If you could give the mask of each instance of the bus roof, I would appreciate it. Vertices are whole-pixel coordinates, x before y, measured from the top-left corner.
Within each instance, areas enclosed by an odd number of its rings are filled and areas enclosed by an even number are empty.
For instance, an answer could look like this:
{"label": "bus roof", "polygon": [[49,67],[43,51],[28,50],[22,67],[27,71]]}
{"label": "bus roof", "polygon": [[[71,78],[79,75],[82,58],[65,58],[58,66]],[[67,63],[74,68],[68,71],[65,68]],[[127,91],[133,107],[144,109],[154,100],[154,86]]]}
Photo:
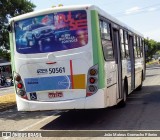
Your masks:
{"label": "bus roof", "polygon": [[51,13],[49,12],[53,12],[66,11],[71,9],[73,10],[82,9],[87,10],[85,9],[92,10],[96,10],[101,16],[105,17],[111,21],[123,27],[136,34],[143,37],[143,35],[137,31],[128,26],[112,16],[103,10],[94,5],[90,5],[88,4],[86,5],[77,5],[63,6],[51,8],[46,9],[38,11],[36,11],[28,13],[18,16],[11,18],[10,22],[13,21],[17,21],[32,17],[41,15]]}
{"label": "bus roof", "polygon": [[144,37],[142,33],[141,35],[141,33],[137,31],[125,24],[120,21],[114,17],[107,13],[103,10],[96,6],[92,5],[90,8],[90,10],[94,9],[92,10],[97,10],[100,15],[107,18],[108,19],[113,22],[123,27],[136,34],[140,36]]}

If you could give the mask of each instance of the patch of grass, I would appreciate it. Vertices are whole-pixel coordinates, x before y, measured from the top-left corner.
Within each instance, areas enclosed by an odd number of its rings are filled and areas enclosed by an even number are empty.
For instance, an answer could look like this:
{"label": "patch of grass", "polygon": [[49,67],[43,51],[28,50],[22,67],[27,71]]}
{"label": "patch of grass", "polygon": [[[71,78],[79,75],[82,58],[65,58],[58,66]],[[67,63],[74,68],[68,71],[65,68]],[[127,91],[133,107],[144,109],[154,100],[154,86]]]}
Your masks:
{"label": "patch of grass", "polygon": [[158,60],[154,60],[149,62],[145,63],[148,65],[154,64],[158,64]]}
{"label": "patch of grass", "polygon": [[0,110],[3,110],[15,105],[16,105],[16,101],[15,94],[9,94],[1,96],[0,97]]}

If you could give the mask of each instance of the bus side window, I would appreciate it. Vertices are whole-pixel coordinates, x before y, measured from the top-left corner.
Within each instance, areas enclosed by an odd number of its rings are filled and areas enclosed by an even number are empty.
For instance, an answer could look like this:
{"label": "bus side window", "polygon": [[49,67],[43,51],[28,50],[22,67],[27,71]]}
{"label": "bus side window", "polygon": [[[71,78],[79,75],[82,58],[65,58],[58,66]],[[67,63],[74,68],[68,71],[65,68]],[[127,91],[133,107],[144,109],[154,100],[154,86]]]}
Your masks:
{"label": "bus side window", "polygon": [[125,49],[124,36],[123,29],[120,29],[120,33],[121,43],[121,55],[123,60],[126,56],[125,54],[125,52],[126,54]]}
{"label": "bus side window", "polygon": [[112,60],[114,59],[113,50],[112,42],[111,37],[111,29],[110,24],[105,21],[100,20],[100,24],[101,38],[103,50],[104,58],[106,61]]}
{"label": "bus side window", "polygon": [[126,31],[124,33],[124,40],[125,46],[126,58],[129,58],[129,54],[128,41],[128,35]]}
{"label": "bus side window", "polygon": [[137,48],[136,50],[137,46],[137,38],[138,37],[134,36],[134,55],[136,59],[137,57]]}
{"label": "bus side window", "polygon": [[140,38],[140,53],[142,58],[143,56],[143,48],[142,43],[143,45],[142,40],[142,38]]}
{"label": "bus side window", "polygon": [[99,23],[100,25],[100,32],[102,36],[103,28],[103,21],[101,19]]}
{"label": "bus side window", "polygon": [[140,49],[140,41],[138,36],[137,39],[137,55],[140,59],[141,56]]}

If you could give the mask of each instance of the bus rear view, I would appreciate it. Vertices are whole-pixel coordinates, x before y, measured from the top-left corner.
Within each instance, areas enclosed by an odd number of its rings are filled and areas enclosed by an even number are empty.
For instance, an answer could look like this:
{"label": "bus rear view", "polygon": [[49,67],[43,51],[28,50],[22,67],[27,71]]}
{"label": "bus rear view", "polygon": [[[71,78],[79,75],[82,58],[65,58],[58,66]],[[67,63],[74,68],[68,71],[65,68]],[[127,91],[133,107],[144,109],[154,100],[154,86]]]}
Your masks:
{"label": "bus rear view", "polygon": [[90,14],[86,7],[81,8],[76,8],[72,9],[66,8],[57,8],[39,12],[35,12],[13,18],[11,21],[11,25],[13,29],[12,33],[10,33],[10,37],[12,60],[12,65],[14,77],[17,106],[19,111],[51,110],[58,109],[73,109],[96,108],[102,107],[102,101],[95,103],[96,97],[92,97],[93,93],[98,92],[98,66],[93,63],[93,54],[90,17]]}
{"label": "bus rear view", "polygon": [[143,81],[145,78],[145,69],[144,40],[143,35],[122,23],[99,8],[92,5],[74,6],[59,7],[37,12],[33,12],[13,18],[10,23],[11,27],[10,39],[12,66],[15,88],[18,111],[52,110],[71,109],[85,109],[104,108],[116,105],[125,106],[127,97],[133,90],[142,88]]}

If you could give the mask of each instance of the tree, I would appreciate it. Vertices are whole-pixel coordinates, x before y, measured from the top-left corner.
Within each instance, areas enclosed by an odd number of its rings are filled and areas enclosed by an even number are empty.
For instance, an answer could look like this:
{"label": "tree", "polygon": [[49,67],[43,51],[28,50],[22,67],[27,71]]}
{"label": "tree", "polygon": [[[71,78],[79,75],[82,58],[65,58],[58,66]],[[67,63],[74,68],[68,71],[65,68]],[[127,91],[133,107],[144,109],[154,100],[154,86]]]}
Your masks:
{"label": "tree", "polygon": [[149,40],[145,40],[145,42],[148,47],[147,53],[147,57],[148,57],[152,58],[154,54],[155,55],[157,52],[159,55],[160,47],[160,42],[155,42],[157,41],[151,39]]}
{"label": "tree", "polygon": [[2,58],[9,61],[10,59],[10,54],[8,50],[4,49],[0,49],[0,60]]}
{"label": "tree", "polygon": [[[9,23],[9,19],[12,17],[13,17],[26,13],[33,11],[36,6],[30,1],[28,0],[0,0],[0,47],[3,47],[4,51],[2,51],[4,54],[4,56],[7,56],[8,51],[6,50],[9,50],[9,37],[7,29]],[[7,58],[9,58],[8,56]]]}

